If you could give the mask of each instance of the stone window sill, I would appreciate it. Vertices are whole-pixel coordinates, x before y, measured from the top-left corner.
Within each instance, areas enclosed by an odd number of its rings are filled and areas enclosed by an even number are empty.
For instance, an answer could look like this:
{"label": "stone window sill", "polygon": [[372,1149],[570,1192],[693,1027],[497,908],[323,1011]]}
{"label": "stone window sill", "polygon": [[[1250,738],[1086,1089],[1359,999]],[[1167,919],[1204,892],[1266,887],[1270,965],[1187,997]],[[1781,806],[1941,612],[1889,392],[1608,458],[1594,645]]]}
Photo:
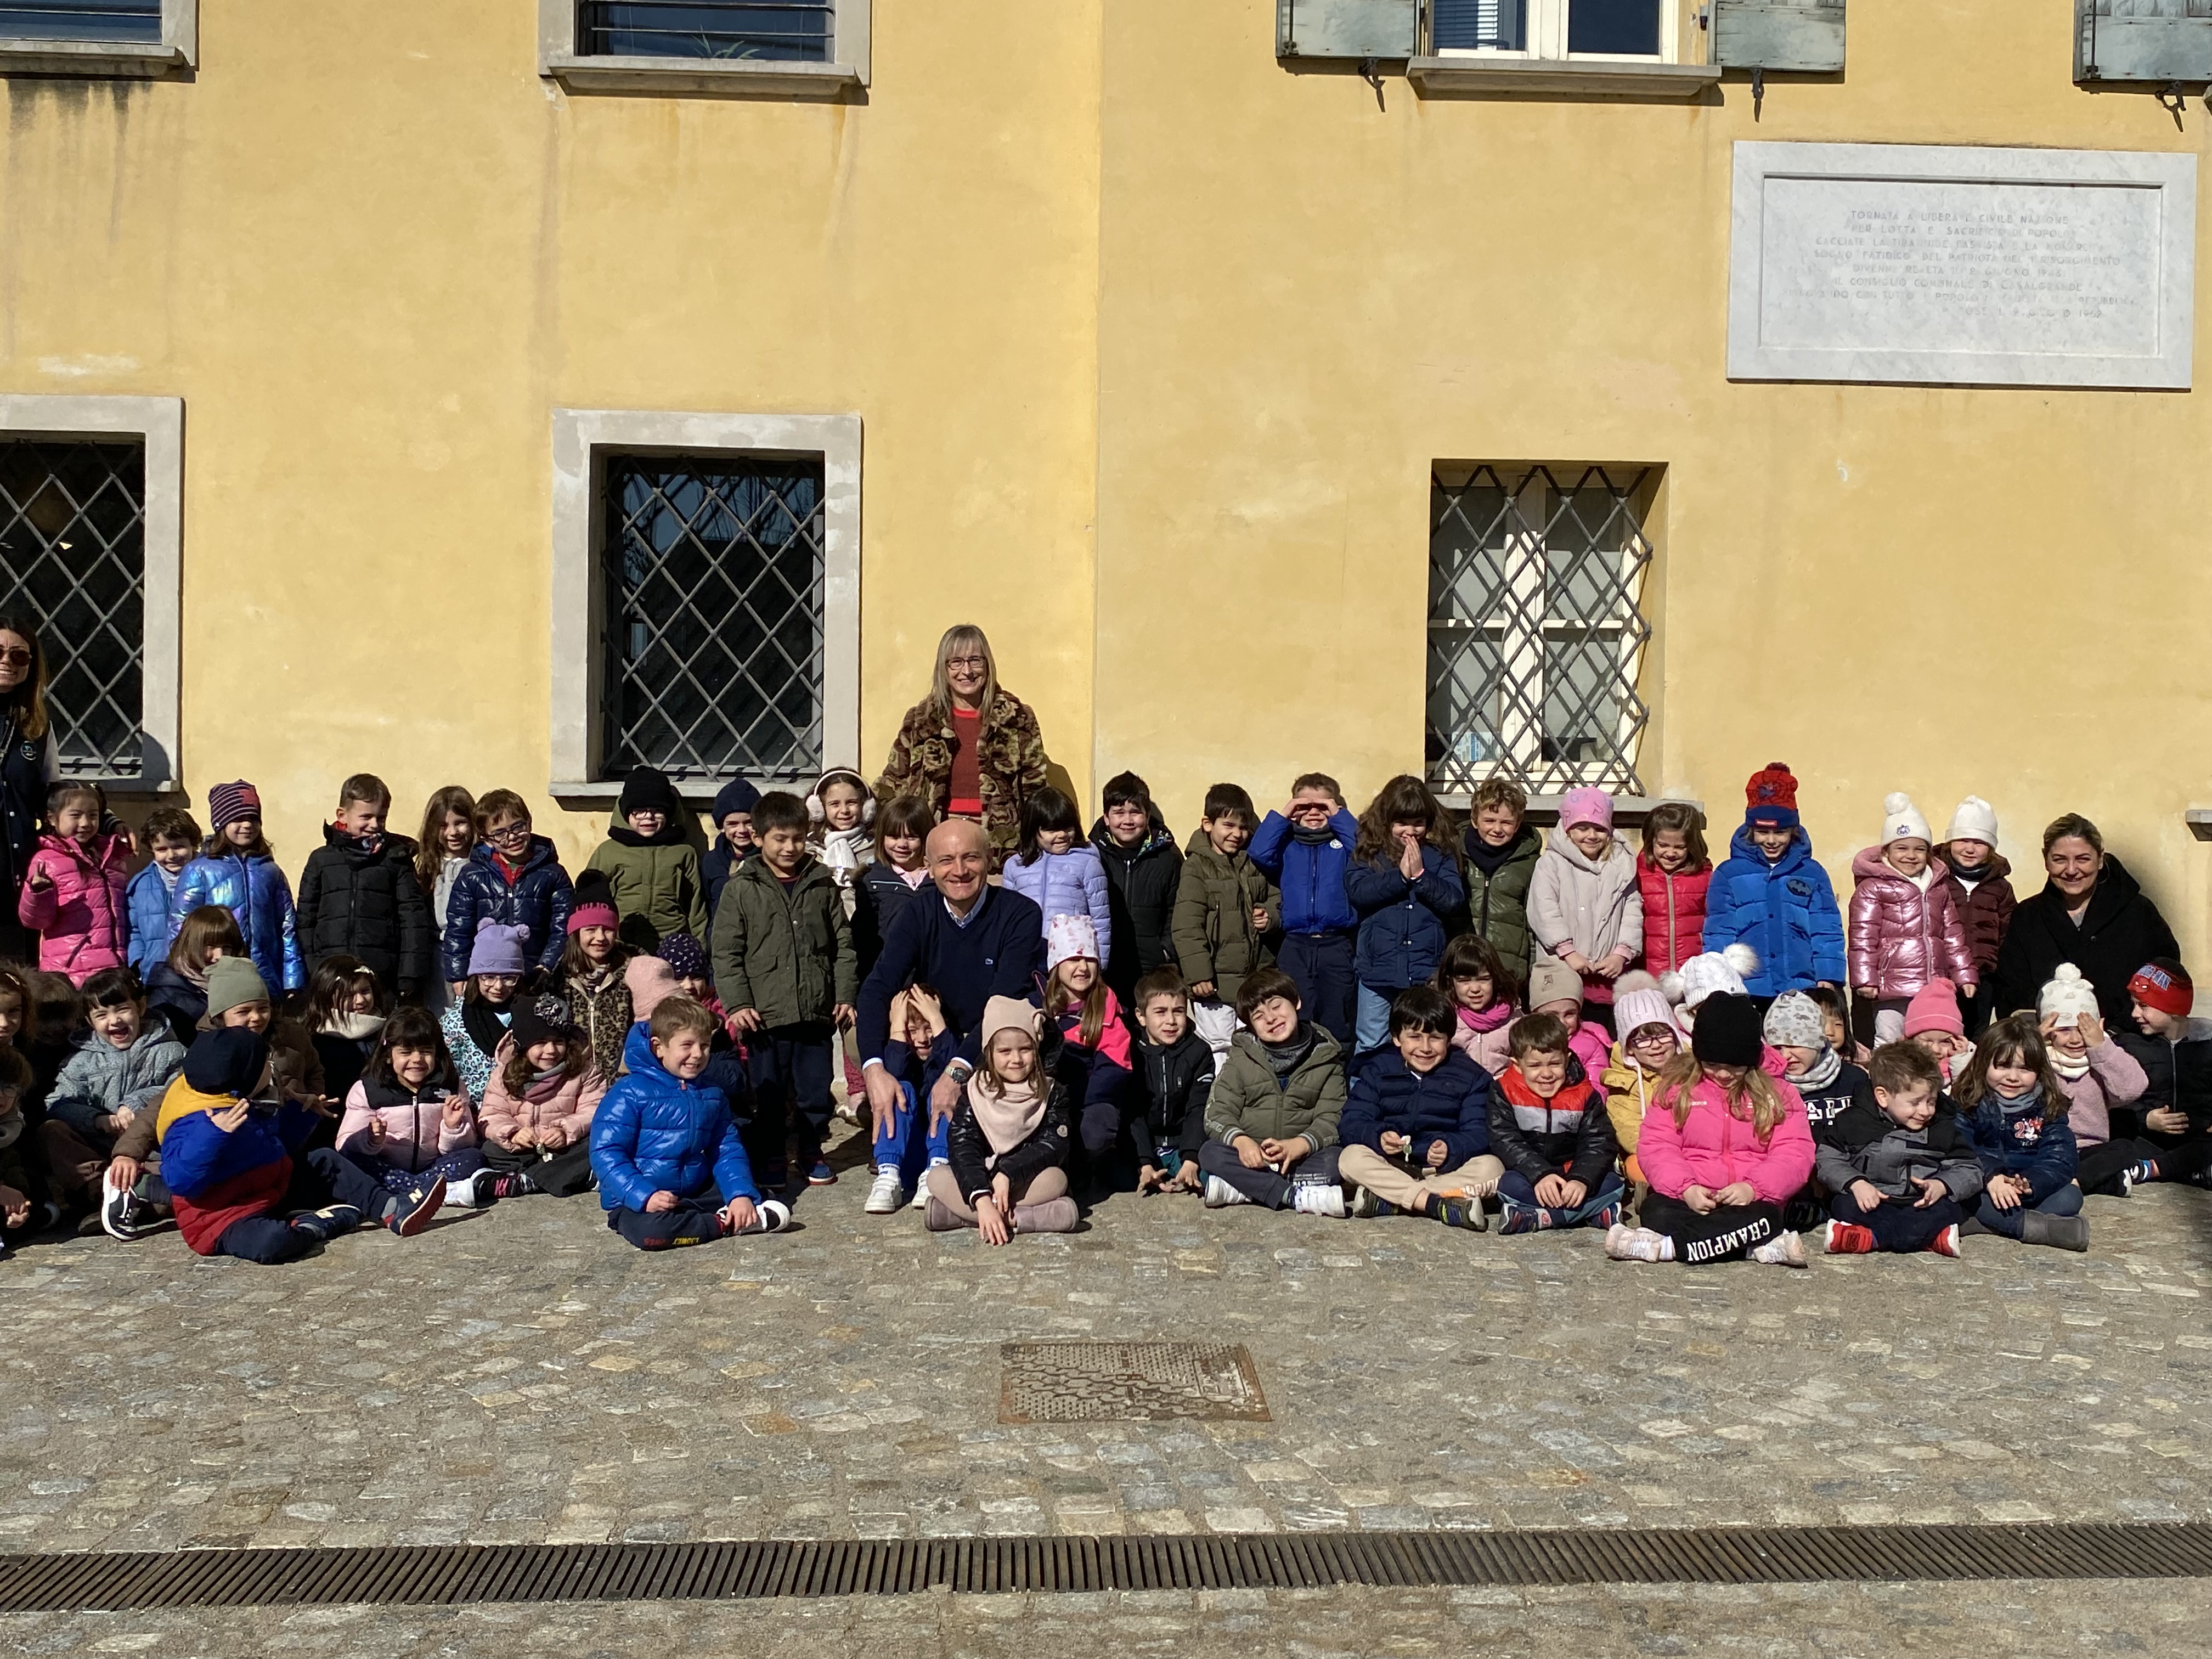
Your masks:
{"label": "stone window sill", "polygon": [[[587,781],[555,781],[549,784],[547,792],[557,803],[585,808],[612,810],[625,786],[620,778]],[[706,811],[729,777],[708,780],[682,778],[670,780],[677,793],[685,805]],[[741,775],[763,791],[786,787],[802,795],[811,791],[814,777],[777,777],[767,773],[744,770],[729,775]]]}
{"label": "stone window sill", "polygon": [[0,75],[15,74],[152,78],[189,66],[191,59],[182,48],[164,44],[10,40],[0,40]]}
{"label": "stone window sill", "polygon": [[715,61],[643,57],[585,56],[558,52],[547,54],[543,72],[572,92],[610,93],[704,94],[735,97],[830,100],[866,87],[866,77],[853,64],[792,62]]}
{"label": "stone window sill", "polygon": [[[1616,822],[1640,823],[1652,809],[1664,801],[1690,805],[1701,811],[1705,809],[1703,800],[1682,795],[1670,794],[1661,796],[1613,796]],[[1562,794],[1529,795],[1525,815],[1527,821],[1546,826],[1554,825],[1566,798]],[[1463,793],[1438,794],[1439,802],[1448,809],[1463,814],[1472,811],[1472,795]]]}
{"label": "stone window sill", "polygon": [[1717,65],[1560,60],[1453,56],[1414,58],[1407,64],[1407,78],[1419,95],[1511,94],[1674,100],[1692,99],[1720,82],[1723,70]]}

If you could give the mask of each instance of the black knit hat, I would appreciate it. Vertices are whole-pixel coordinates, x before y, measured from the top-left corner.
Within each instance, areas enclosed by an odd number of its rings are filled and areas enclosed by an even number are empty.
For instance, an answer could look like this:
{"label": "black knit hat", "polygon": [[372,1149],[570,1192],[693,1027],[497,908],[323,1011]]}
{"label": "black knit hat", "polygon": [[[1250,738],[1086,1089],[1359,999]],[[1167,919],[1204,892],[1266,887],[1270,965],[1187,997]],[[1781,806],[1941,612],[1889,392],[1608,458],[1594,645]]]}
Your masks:
{"label": "black knit hat", "polygon": [[549,994],[517,1001],[512,1015],[510,1029],[517,1048],[524,1051],[546,1042],[568,1042],[575,1034],[564,1000]]}
{"label": "black knit hat", "polygon": [[658,810],[673,823],[681,820],[684,805],[674,787],[663,772],[647,766],[633,769],[626,778],[617,802],[617,814],[623,818],[640,810]]}
{"label": "black knit hat", "polygon": [[188,1086],[204,1094],[246,1097],[254,1091],[270,1060],[270,1049],[266,1037],[243,1026],[210,1030],[198,1036],[189,1050],[183,1070]]}
{"label": "black knit hat", "polygon": [[1704,999],[1696,1008],[1692,1045],[1695,1058],[1708,1063],[1747,1067],[1759,1066],[1764,1051],[1762,1021],[1755,1004],[1747,997],[1729,993],[1717,993]]}

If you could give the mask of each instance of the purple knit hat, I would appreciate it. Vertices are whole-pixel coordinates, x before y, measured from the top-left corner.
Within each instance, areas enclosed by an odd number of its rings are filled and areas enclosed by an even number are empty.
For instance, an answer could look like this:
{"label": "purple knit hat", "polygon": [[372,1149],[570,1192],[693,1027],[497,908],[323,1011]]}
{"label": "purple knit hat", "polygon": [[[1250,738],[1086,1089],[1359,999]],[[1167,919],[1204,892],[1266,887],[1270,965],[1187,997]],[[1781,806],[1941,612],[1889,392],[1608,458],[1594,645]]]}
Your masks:
{"label": "purple knit hat", "polygon": [[262,814],[261,799],[253,784],[242,780],[213,786],[209,792],[209,808],[213,831],[219,833],[230,823],[244,819],[258,819]]}
{"label": "purple knit hat", "polygon": [[488,916],[479,921],[468,963],[468,974],[471,976],[481,975],[519,975],[527,971],[524,951],[531,930],[525,925],[504,925]]}

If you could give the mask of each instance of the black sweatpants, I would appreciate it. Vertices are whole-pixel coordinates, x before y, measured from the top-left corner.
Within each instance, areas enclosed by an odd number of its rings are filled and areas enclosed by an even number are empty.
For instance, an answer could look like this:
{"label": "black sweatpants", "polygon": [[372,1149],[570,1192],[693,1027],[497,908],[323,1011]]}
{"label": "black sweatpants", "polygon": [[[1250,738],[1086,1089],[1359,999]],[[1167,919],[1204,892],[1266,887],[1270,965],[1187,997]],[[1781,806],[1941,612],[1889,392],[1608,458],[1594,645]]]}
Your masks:
{"label": "black sweatpants", "polygon": [[483,1148],[484,1166],[498,1173],[528,1173],[540,1191],[556,1196],[569,1196],[592,1189],[597,1184],[591,1168],[588,1143],[573,1146],[548,1158],[534,1148],[506,1149],[487,1141]]}
{"label": "black sweatpants", "polygon": [[1292,980],[1299,991],[1302,1012],[1338,1040],[1349,1056],[1354,1042],[1357,980],[1354,969],[1356,933],[1345,932],[1286,935],[1278,953],[1276,965]]}
{"label": "black sweatpants", "polygon": [[2212,1135],[2161,1136],[2146,1133],[2142,1139],[2149,1158],[2158,1166],[2154,1179],[2160,1181],[2191,1180],[2212,1168]]}
{"label": "black sweatpants", "polygon": [[708,1243],[725,1237],[719,1212],[723,1206],[719,1198],[711,1191],[706,1194],[679,1200],[673,1209],[658,1213],[621,1207],[607,1212],[609,1226],[637,1248],[651,1250]]}
{"label": "black sweatpants", "polygon": [[1741,1258],[1753,1248],[1776,1240],[1782,1231],[1782,1212],[1778,1206],[1765,1203],[1721,1206],[1702,1215],[1680,1200],[1653,1191],[1647,1194],[1638,1215],[1641,1225],[1674,1239],[1678,1261],[1701,1264]]}
{"label": "black sweatpants", "polygon": [[2160,1150],[2148,1142],[2124,1137],[2116,1137],[2109,1140],[2081,1148],[2077,1159],[2077,1182],[2085,1194],[2118,1195],[2121,1194],[2120,1173],[2145,1160],[2157,1158]]}
{"label": "black sweatpants", "polygon": [[292,1225],[283,1217],[289,1212],[319,1209],[335,1203],[354,1206],[369,1223],[380,1221],[391,1196],[381,1183],[331,1147],[317,1147],[294,1159],[289,1187],[270,1213],[233,1222],[217,1239],[216,1253],[264,1265],[276,1265],[302,1255],[321,1241]]}
{"label": "black sweatpants", "polygon": [[811,1164],[823,1146],[833,1116],[831,1093],[833,1027],[828,1021],[805,1021],[757,1030],[747,1037],[749,1072],[756,1094],[754,1132],[759,1145],[775,1147],[780,1154],[787,1135],[796,1127],[801,1164]]}
{"label": "black sweatpants", "polygon": [[1893,1253],[1913,1253],[1926,1250],[1943,1231],[1963,1221],[1963,1211],[1954,1200],[1947,1198],[1924,1208],[1887,1200],[1871,1211],[1861,1211],[1856,1200],[1847,1192],[1834,1195],[1830,1201],[1829,1214],[1835,1220],[1864,1227],[1874,1235],[1878,1250]]}
{"label": "black sweatpants", "polygon": [[1218,1139],[1209,1139],[1198,1154],[1202,1172],[1218,1176],[1245,1194],[1254,1203],[1276,1210],[1290,1205],[1297,1185],[1337,1182],[1340,1150],[1334,1146],[1312,1153],[1293,1165],[1291,1176],[1285,1177],[1269,1168],[1249,1169],[1243,1164],[1236,1151]]}

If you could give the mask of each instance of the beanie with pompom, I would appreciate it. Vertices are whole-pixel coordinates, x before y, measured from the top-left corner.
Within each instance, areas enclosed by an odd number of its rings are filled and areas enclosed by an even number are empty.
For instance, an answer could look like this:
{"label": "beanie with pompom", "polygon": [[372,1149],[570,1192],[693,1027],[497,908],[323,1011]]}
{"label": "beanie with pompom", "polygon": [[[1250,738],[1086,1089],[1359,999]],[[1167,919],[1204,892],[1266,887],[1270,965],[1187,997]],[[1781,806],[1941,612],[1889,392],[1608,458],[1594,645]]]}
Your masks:
{"label": "beanie with pompom", "polygon": [[1747,824],[1767,824],[1795,829],[1800,823],[1796,798],[1797,781],[1785,763],[1774,761],[1753,775],[1747,783]]}
{"label": "beanie with pompom", "polygon": [[1917,838],[1925,842],[1931,839],[1929,823],[1906,793],[1895,792],[1886,795],[1883,803],[1883,823],[1880,844],[1885,849],[1896,842]]}
{"label": "beanie with pompom", "polygon": [[2085,978],[2077,966],[2070,963],[2062,963],[2056,969],[2051,979],[2042,988],[2038,1004],[2039,1018],[2061,1028],[2075,1028],[2083,1015],[2096,1016],[2100,1009],[2094,985]]}

